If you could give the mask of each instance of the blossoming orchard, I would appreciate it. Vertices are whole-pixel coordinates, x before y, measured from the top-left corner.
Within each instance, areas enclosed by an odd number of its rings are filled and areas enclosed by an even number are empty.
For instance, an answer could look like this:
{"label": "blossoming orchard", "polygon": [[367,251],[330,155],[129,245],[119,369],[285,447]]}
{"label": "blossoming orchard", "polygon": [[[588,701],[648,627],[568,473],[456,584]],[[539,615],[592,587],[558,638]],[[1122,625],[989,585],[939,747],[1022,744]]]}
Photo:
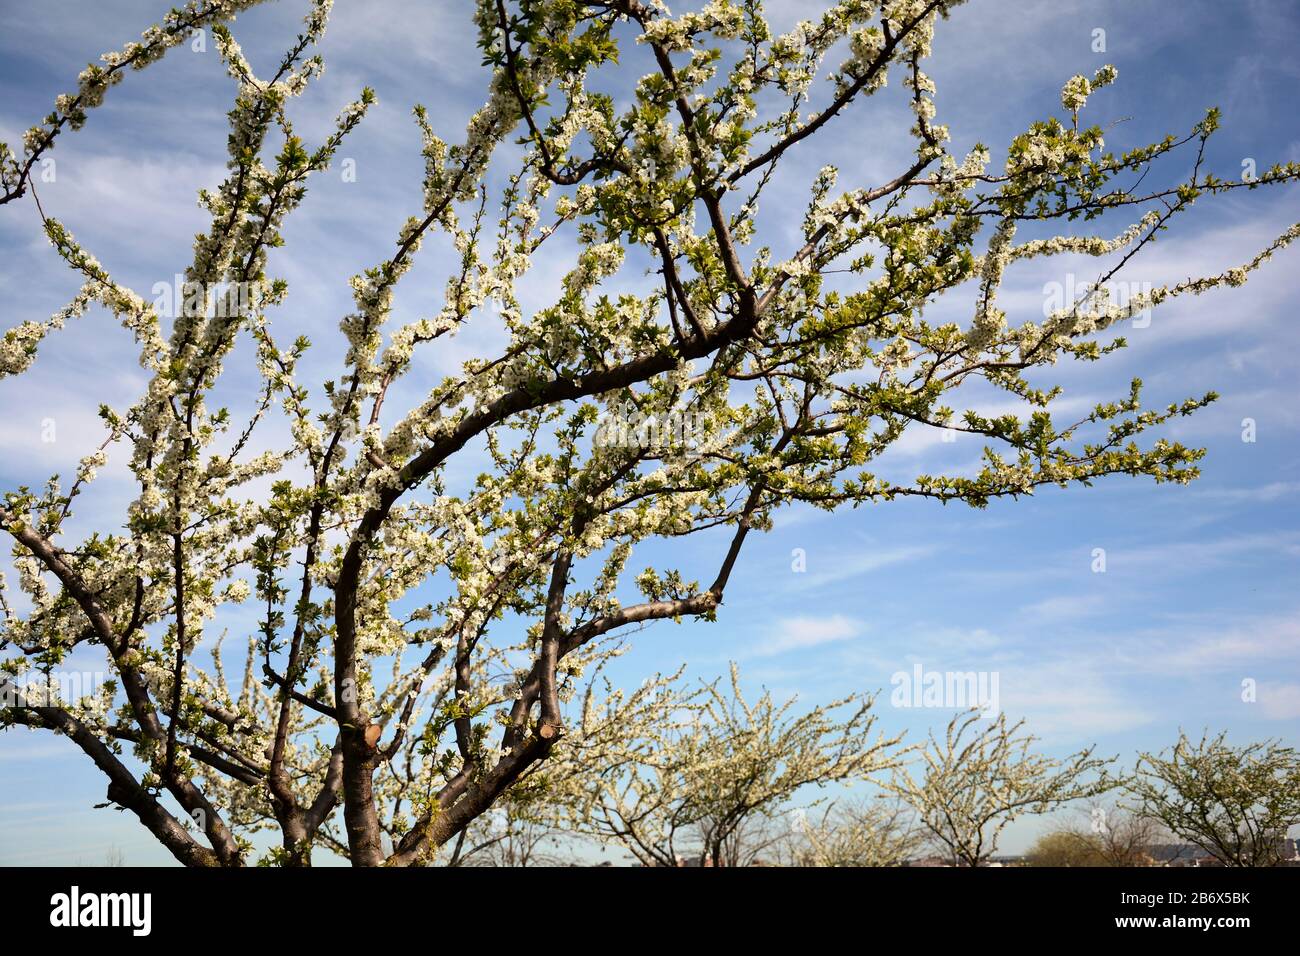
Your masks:
{"label": "blossoming orchard", "polygon": [[[707,634],[728,616],[728,586],[747,572],[744,549],[787,507],[877,510],[905,498],[980,508],[1052,485],[1079,494],[1105,480],[1191,483],[1205,453],[1169,438],[1169,428],[1215,401],[1214,383],[1187,376],[1184,399],[1148,408],[1140,381],[1079,413],[1058,412],[1060,366],[1102,367],[1125,344],[1124,325],[1175,300],[1245,283],[1300,235],[1300,223],[1211,270],[1115,296],[1117,278],[1196,207],[1300,180],[1300,164],[1216,172],[1206,153],[1221,113],[1142,146],[1113,153],[1089,109],[1125,82],[1112,65],[1061,78],[1051,114],[1026,117],[1011,142],[953,151],[930,54],[960,0],[841,0],[780,33],[757,0],[710,0],[684,11],[657,0],[478,0],[448,14],[473,18],[483,65],[479,109],[459,132],[440,113],[436,91],[408,108],[423,145],[423,202],[393,223],[386,258],[355,263],[349,312],[318,319],[343,331],[345,350],[280,333],[278,318],[295,310],[295,286],[272,271],[295,251],[284,225],[367,130],[377,95],[362,87],[321,137],[298,133],[289,107],[317,91],[332,0],[316,0],[278,63],[256,69],[241,50],[237,17],[260,0],[192,0],[83,71],[20,141],[0,146],[4,214],[31,217],[81,288],[53,315],[11,316],[0,349],[0,389],[22,390],[22,377],[110,312],[136,350],[145,385],[131,405],[100,408],[103,443],[83,449],[77,473],[3,491],[0,520],[13,545],[0,634],[1,741],[26,729],[66,737],[107,785],[107,804],[125,810],[186,866],[309,865],[314,851],[364,866],[444,864],[531,800],[559,801],[572,829],[626,845],[638,860],[674,863],[674,834],[698,826],[707,859],[721,866],[747,820],[770,814],[801,786],[879,777],[965,862],[980,864],[1008,817],[1110,790],[1110,765],[1087,750],[1063,761],[1024,758],[1019,724],[956,721],[916,774],[908,741],[881,730],[870,695],[804,711],[715,683],[693,690],[647,668],[642,686],[620,690],[603,675],[673,623]],[[89,248],[41,202],[41,165],[199,33],[213,44],[209,82],[230,88],[227,168],[220,183],[193,183],[206,218],[187,265],[160,268],[155,290],[115,280],[113,248]],[[777,171],[843,133],[868,100],[903,90],[912,155],[882,179],[828,165],[796,186]],[[968,436],[984,450],[977,469],[899,479],[876,463],[907,434],[929,428]],[[1020,266],[1066,254],[1095,259],[1095,274],[1042,314],[1027,314],[1002,293]],[[866,810],[811,817],[804,858],[843,858],[851,844],[822,830],[849,818],[874,862],[907,856],[876,844],[895,825]],[[501,346],[434,382],[415,376],[419,361],[477,325],[499,327]],[[442,296],[413,315],[394,299],[401,281],[430,246],[455,256]],[[970,809],[973,832],[955,832],[933,803],[967,791],[953,775],[971,753],[999,782]],[[117,514],[77,508],[110,460],[129,466],[133,497]],[[229,411],[233,357],[253,354],[259,384],[248,416]],[[87,688],[54,679],[69,655],[94,649],[109,679]],[[975,382],[1004,392],[1024,414],[982,415],[965,398]],[[644,564],[637,548],[698,535],[717,552],[673,548],[681,562]],[[531,272],[542,251],[566,242],[575,250],[559,278]],[[938,303],[960,303],[962,320],[934,319]],[[550,292],[541,308],[520,293],[532,281]],[[74,514],[98,530],[70,534]]]}

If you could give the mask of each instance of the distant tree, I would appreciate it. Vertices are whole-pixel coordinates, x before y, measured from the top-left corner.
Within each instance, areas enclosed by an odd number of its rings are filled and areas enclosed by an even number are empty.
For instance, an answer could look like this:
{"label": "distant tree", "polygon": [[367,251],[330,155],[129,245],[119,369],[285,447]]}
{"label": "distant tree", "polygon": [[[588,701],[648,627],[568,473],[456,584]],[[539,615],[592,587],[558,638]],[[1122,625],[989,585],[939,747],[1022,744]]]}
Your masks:
{"label": "distant tree", "polygon": [[1047,832],[1038,838],[1025,855],[1026,863],[1031,866],[1048,867],[1098,867],[1106,864],[1094,842],[1088,835],[1072,829],[1063,828]]}
{"label": "distant tree", "polygon": [[983,865],[996,851],[999,836],[1008,824],[1026,814],[1041,814],[1071,801],[1091,797],[1115,787],[1115,781],[1106,775],[1107,765],[1113,761],[1094,758],[1091,747],[1059,761],[1030,752],[1036,738],[1022,732],[1024,720],[1009,726],[1003,713],[989,720],[978,709],[952,718],[942,741],[932,736],[921,751],[915,775],[909,765],[894,775],[893,788],[914,810],[935,845],[961,866]]}
{"label": "distant tree", "polygon": [[583,844],[594,850],[602,847],[589,828],[576,822],[575,808],[582,806],[604,777],[621,772],[645,744],[646,739],[695,719],[699,691],[682,685],[682,670],[648,679],[632,692],[621,690],[603,676],[603,668],[621,649],[602,649],[582,694],[569,703],[572,732],[560,739],[548,760],[534,765],[499,798],[492,811],[479,817],[445,848],[440,861],[452,866],[530,866],[574,863]]}
{"label": "distant tree", "polygon": [[[281,843],[264,862],[305,866],[319,844],[361,866],[426,864],[555,750],[568,731],[562,710],[598,640],[658,621],[716,619],[747,542],[787,506],[846,507],[911,498],[976,506],[1121,475],[1185,484],[1204,453],[1156,434],[1214,399],[1212,392],[1146,409],[1140,384],[1080,415],[1060,408],[1053,367],[1114,354],[1123,323],[1176,298],[1237,285],[1300,234],[1295,226],[1223,270],[1112,299],[1111,281],[1200,200],[1300,179],[1297,163],[1230,180],[1209,171],[1205,148],[1220,124],[1215,109],[1186,131],[1116,154],[1086,116],[1088,97],[1117,80],[1113,66],[1065,80],[1057,108],[1010,140],[999,168],[984,144],[953,152],[928,66],[937,27],[962,0],[839,0],[779,34],[757,0],[713,0],[681,13],[643,0],[475,0],[483,105],[448,146],[445,114],[414,106],[423,159],[418,203],[393,225],[391,250],[350,277],[324,274],[308,247],[295,268],[351,292],[337,355],[303,362],[313,343],[283,330],[296,307],[277,268],[288,218],[362,122],[375,97],[364,88],[315,142],[303,141],[292,100],[314,90],[331,0],[313,0],[302,32],[259,74],[228,24],[256,0],[193,0],[86,70],[17,146],[0,145],[0,206],[29,198],[47,240],[81,285],[69,303],[47,316],[21,317],[0,339],[0,378],[20,377],[75,319],[102,307],[138,346],[142,386],[130,405],[101,408],[105,437],[68,476],[3,492],[0,509],[23,597],[3,604],[0,722],[58,733],[108,780],[108,795],[186,865],[237,866],[250,862],[252,833],[272,829]],[[36,199],[40,163],[127,78],[201,30],[208,30],[233,91],[224,179],[196,185],[205,220],[186,263],[157,262],[156,278],[185,273],[171,309],[129,288]],[[744,745],[731,754],[705,735],[699,755],[661,772],[715,857],[741,822],[793,787],[748,794]],[[851,130],[853,107],[887,88],[901,91],[908,156],[877,181],[827,165],[800,181],[790,161]],[[950,428],[986,445],[978,471],[901,477],[879,461],[911,429]],[[1026,263],[1063,255],[1095,257],[1098,271],[1072,298],[1015,315],[1003,285]],[[408,315],[397,290],[422,248],[437,244],[456,261],[429,312]],[[24,688],[92,648],[113,676],[101,695],[49,697]],[[130,502],[99,508],[87,534],[68,522],[111,454],[130,470]],[[1029,793],[997,794],[977,833],[950,834],[956,855],[983,858],[988,821],[1058,795],[1035,777]],[[645,541],[721,540],[701,568],[648,567],[631,556]],[[500,344],[428,383],[425,356],[468,326]],[[810,781],[853,775],[879,756],[825,755],[810,739]],[[226,630],[247,646],[245,673],[230,679],[207,639]],[[716,819],[696,813],[701,767],[719,765]],[[1021,412],[987,416],[974,408],[985,388],[1005,393]],[[125,228],[105,255],[121,265],[139,229]],[[644,833],[639,790],[620,832]],[[233,356],[258,376],[254,386],[226,375]],[[661,848],[667,810],[644,837]]]}
{"label": "distant tree", "polygon": [[770,845],[773,835],[764,822],[805,789],[861,779],[896,765],[899,755],[895,750],[901,738],[873,734],[872,699],[854,696],[796,714],[794,698],[778,704],[766,690],[753,704],[741,694],[737,669],[733,665],[729,690],[709,683],[698,694],[682,700],[683,716],[676,723],[665,718],[627,741],[626,748],[609,769],[586,775],[587,792],[574,806],[575,825],[603,839],[617,841],[642,863],[674,867],[684,855],[711,866],[748,865]]}
{"label": "distant tree", "polygon": [[1181,732],[1176,745],[1160,754],[1141,753],[1129,790],[1139,803],[1137,811],[1208,854],[1226,866],[1275,866],[1280,860],[1283,842],[1290,828],[1300,823],[1300,753],[1272,739],[1236,747],[1226,743],[1226,732],[1212,737],[1206,734],[1196,743]]}
{"label": "distant tree", "polygon": [[876,799],[838,802],[827,807],[818,814],[800,813],[792,820],[787,840],[785,858],[791,865],[815,867],[885,867],[902,865],[915,855],[925,842],[925,834],[916,826],[909,808],[890,801]]}
{"label": "distant tree", "polygon": [[1119,867],[1148,866],[1154,864],[1153,851],[1156,845],[1173,842],[1173,836],[1157,821],[1118,804],[1105,805],[1095,801],[1086,811],[1086,823],[1076,826],[1076,832],[1086,833],[1105,865]]}
{"label": "distant tree", "polygon": [[[704,866],[733,868],[779,864],[782,844],[787,837],[785,826],[778,816],[754,814],[746,817],[718,840],[717,852],[694,852],[687,855],[687,860]],[[692,846],[707,848],[716,829],[713,821],[706,820],[696,825],[694,834],[689,841]]]}
{"label": "distant tree", "polygon": [[1156,821],[1116,805],[1107,805],[1095,800],[1083,813],[1082,821],[1058,826],[1041,836],[1027,855],[1031,865],[1052,866],[1099,866],[1126,867],[1149,866],[1154,863],[1153,852],[1156,844],[1169,842],[1172,838]]}
{"label": "distant tree", "polygon": [[461,833],[453,844],[447,862],[449,866],[527,867],[560,865],[576,860],[568,841],[568,834],[557,825],[557,816],[546,802],[551,798],[544,792],[534,792],[527,780],[514,786],[499,799],[490,812],[481,816]]}

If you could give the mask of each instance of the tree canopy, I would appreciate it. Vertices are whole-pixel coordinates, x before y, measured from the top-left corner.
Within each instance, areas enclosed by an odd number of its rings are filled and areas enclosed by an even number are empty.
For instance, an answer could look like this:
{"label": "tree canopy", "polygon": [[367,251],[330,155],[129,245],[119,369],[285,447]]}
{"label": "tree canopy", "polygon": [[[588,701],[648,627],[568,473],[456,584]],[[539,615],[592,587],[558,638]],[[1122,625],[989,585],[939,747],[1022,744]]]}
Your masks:
{"label": "tree canopy", "polygon": [[[984,145],[954,156],[927,66],[934,34],[959,0],[842,0],[783,35],[771,30],[759,0],[715,0],[681,15],[642,0],[477,0],[473,8],[484,65],[483,105],[460,137],[444,141],[435,110],[413,107],[423,139],[423,204],[396,228],[391,254],[351,276],[354,307],[337,321],[348,342],[331,380],[304,382],[297,368],[312,343],[278,336],[275,316],[293,304],[289,284],[266,271],[286,221],[348,137],[361,136],[374,94],[361,89],[325,138],[309,143],[294,130],[288,104],[312,91],[331,2],[317,0],[275,71],[256,74],[228,23],[257,0],[193,0],[87,70],[18,146],[0,149],[1,204],[36,201],[32,170],[134,70],[143,70],[200,28],[210,31],[233,86],[226,178],[198,195],[211,224],[195,239],[184,300],[171,316],[122,283],[60,222],[41,214],[48,241],[84,284],[64,309],[11,327],[0,344],[0,377],[20,376],[62,329],[94,307],[109,310],[136,342],[148,385],[130,407],[101,409],[107,437],[69,480],[4,491],[0,522],[11,537],[20,598],[4,602],[4,723],[49,729],[69,737],[109,779],[108,800],[130,811],[183,863],[233,866],[250,862],[250,833],[272,828],[282,844],[268,862],[306,864],[314,845],[337,850],[357,865],[426,863],[549,754],[573,725],[571,697],[624,633],[654,621],[716,618],[747,539],[795,502],[828,509],[914,497],[973,505],[1123,474],[1186,483],[1202,453],[1153,433],[1213,401],[1213,392],[1155,409],[1142,406],[1141,383],[1074,421],[1052,415],[1059,389],[1041,380],[1059,360],[1097,361],[1125,345],[1113,330],[1168,300],[1239,283],[1300,233],[1294,226],[1248,261],[1112,302],[1106,284],[1197,201],[1300,178],[1295,163],[1235,181],[1205,169],[1205,146],[1220,122],[1214,109],[1190,130],[1117,154],[1087,117],[1087,100],[1117,80],[1113,67],[1064,80],[1059,114],[1030,122],[995,169]],[[892,77],[906,91],[913,155],[891,178],[868,183],[825,166],[794,200],[803,210],[798,242],[772,239],[759,223],[778,165],[839,128]],[[895,481],[874,466],[907,429],[931,426],[971,433],[987,445],[979,471]],[[1096,257],[1099,276],[1047,316],[1010,316],[998,296],[1017,263],[1066,253]],[[507,344],[436,383],[410,408],[388,402],[420,351],[480,322],[499,322]],[[79,541],[64,530],[78,497],[112,453],[127,460],[137,488],[128,508]],[[423,318],[397,313],[393,293],[424,245],[438,240],[458,253],[440,305]],[[258,610],[242,681],[193,653],[239,603]],[[101,648],[115,679],[86,698],[40,693],[41,679],[80,645]],[[711,567],[637,567],[631,552],[649,538],[726,535]],[[524,309],[520,295],[540,248],[566,235],[577,250],[545,307]],[[247,421],[227,412],[222,373],[238,342],[254,345],[261,388]],[[1023,402],[1027,412],[987,418],[962,407],[959,388],[978,381]],[[932,322],[932,304],[966,295],[968,320]],[[460,483],[448,465],[476,452],[492,467]],[[285,422],[282,446],[253,454],[250,435]],[[1183,172],[1172,182],[1148,186],[1147,172],[1165,160]],[[655,720],[632,699],[626,720]]]}

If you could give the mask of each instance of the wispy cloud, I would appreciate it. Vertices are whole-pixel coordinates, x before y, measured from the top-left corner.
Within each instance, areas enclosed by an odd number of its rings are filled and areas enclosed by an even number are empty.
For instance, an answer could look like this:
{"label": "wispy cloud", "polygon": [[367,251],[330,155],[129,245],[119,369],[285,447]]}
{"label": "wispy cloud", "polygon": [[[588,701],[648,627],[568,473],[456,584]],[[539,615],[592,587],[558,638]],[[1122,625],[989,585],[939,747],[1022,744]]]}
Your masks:
{"label": "wispy cloud", "polygon": [[931,556],[939,549],[935,544],[904,545],[891,547],[865,543],[861,548],[847,554],[839,550],[829,552],[820,550],[808,555],[808,567],[804,577],[796,580],[800,588],[820,588],[853,579],[890,566],[912,562]]}
{"label": "wispy cloud", "polygon": [[1300,683],[1264,682],[1257,687],[1257,703],[1266,716],[1274,720],[1293,720],[1300,719]]}
{"label": "wispy cloud", "polygon": [[1254,487],[1226,488],[1196,489],[1196,496],[1219,501],[1252,503],[1271,502],[1300,495],[1300,481],[1278,481]]}
{"label": "wispy cloud", "polygon": [[862,628],[858,621],[841,614],[836,614],[825,617],[793,617],[781,619],[772,629],[772,634],[752,651],[752,656],[759,657],[775,656],[797,650],[805,650],[828,644],[845,641],[860,635]]}

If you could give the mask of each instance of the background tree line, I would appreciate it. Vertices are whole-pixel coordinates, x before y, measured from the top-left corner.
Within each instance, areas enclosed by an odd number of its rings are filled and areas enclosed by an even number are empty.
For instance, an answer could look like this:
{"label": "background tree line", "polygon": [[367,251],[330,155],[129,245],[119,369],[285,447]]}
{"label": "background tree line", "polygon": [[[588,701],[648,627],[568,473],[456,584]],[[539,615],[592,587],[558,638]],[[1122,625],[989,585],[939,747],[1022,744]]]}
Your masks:
{"label": "background tree line", "polygon": [[[997,857],[1004,828],[1020,819],[1067,809],[1072,816],[1054,821],[1023,858],[1026,864],[1049,866],[1149,866],[1171,862],[1170,844],[1206,857],[1223,866],[1275,866],[1283,862],[1284,837],[1300,820],[1300,753],[1274,740],[1234,746],[1223,733],[1192,738],[1183,733],[1166,751],[1140,754],[1128,769],[1088,748],[1059,759],[1042,754],[1024,724],[974,710],[955,715],[942,733],[915,744],[874,732],[873,698],[860,696],[805,710],[767,694],[747,701],[734,666],[729,681],[687,687],[678,674],[650,682],[629,700],[618,693],[597,705],[591,684],[572,738],[561,741],[553,759],[506,794],[498,809],[470,829],[446,861],[455,865],[529,865],[589,861],[613,847],[645,866],[894,866],[929,857],[957,866],[985,866]],[[857,783],[860,795],[828,796],[826,790]],[[626,720],[630,711],[655,719]]]}

